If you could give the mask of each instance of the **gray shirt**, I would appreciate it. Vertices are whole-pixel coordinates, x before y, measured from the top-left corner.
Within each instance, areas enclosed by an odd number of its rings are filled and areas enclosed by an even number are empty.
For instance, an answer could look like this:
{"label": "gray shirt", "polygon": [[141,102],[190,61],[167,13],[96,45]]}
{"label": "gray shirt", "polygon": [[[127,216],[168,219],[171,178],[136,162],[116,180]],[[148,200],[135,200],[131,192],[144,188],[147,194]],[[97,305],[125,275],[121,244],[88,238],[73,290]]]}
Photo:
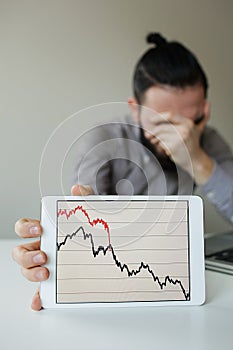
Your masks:
{"label": "gray shirt", "polygon": [[[195,185],[192,177],[184,170],[170,162],[159,161],[155,154],[143,141],[141,130],[139,126],[133,122],[131,116],[127,116],[111,122],[97,126],[90,130],[79,139],[78,146],[77,164],[75,174],[75,183],[90,185],[96,194],[107,195],[111,194],[128,195],[172,195],[177,194],[184,195],[192,195]],[[212,202],[225,218],[233,223],[233,156],[229,147],[217,132],[212,128],[206,126],[201,139],[201,144],[206,153],[214,160],[214,169],[210,178],[201,188],[202,193]]]}

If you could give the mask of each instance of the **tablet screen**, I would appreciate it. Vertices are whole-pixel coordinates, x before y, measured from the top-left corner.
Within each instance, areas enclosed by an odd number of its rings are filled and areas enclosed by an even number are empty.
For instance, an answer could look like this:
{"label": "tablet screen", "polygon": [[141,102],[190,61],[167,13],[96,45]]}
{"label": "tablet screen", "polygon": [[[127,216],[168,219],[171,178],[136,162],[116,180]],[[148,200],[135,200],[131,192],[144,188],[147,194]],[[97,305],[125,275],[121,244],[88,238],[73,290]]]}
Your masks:
{"label": "tablet screen", "polygon": [[56,304],[86,303],[112,303],[137,302],[190,301],[190,259],[188,211],[190,203],[186,200],[171,201],[155,200],[145,201],[139,200],[127,201],[118,199],[113,201],[93,200],[88,201],[84,200],[56,200],[56,207],[57,220],[56,229]]}

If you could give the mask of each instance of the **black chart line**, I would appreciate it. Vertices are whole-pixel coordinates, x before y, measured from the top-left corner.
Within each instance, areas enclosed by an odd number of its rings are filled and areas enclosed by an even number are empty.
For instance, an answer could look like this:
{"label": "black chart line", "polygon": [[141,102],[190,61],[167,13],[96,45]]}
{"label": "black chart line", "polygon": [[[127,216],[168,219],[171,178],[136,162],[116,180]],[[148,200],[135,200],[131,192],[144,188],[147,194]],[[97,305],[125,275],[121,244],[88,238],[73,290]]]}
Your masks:
{"label": "black chart line", "polygon": [[123,264],[118,260],[113,248],[111,244],[110,244],[105,247],[100,245],[95,251],[95,247],[93,237],[91,233],[86,233],[81,225],[76,231],[71,234],[67,234],[62,242],[57,243],[57,251],[60,251],[61,247],[65,245],[68,239],[73,239],[81,230],[83,235],[83,239],[85,240],[89,239],[91,243],[92,253],[95,259],[101,251],[105,257],[107,252],[111,253],[116,266],[122,271],[126,270],[129,277],[135,276],[140,273],[142,269],[147,270],[150,275],[155,283],[157,282],[161,289],[161,290],[166,287],[168,283],[175,285],[179,285],[184,296],[185,300],[189,300],[190,296],[188,292],[187,294],[181,281],[177,279],[173,280],[171,277],[167,276],[164,278],[164,282],[161,282],[158,276],[155,275],[153,271],[148,264],[141,262],[138,269],[134,269],[130,270],[128,266],[124,262]]}

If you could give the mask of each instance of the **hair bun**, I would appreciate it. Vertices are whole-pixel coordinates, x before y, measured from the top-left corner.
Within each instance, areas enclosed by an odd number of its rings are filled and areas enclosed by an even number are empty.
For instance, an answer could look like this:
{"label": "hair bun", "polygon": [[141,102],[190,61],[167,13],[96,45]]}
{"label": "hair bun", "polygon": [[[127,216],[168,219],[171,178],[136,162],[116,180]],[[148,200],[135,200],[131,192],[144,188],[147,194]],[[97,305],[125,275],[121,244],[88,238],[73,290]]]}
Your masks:
{"label": "hair bun", "polygon": [[162,36],[158,33],[149,33],[147,36],[146,41],[147,39],[147,43],[151,43],[157,45],[155,46],[160,46],[166,44],[167,42],[167,40]]}

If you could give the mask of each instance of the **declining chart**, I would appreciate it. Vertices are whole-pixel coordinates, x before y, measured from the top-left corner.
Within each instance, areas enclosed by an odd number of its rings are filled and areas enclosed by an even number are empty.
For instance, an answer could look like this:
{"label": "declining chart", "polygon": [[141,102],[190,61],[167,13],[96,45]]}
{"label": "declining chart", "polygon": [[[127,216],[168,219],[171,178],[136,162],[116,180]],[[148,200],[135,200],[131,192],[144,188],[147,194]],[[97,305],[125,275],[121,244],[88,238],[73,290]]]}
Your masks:
{"label": "declining chart", "polygon": [[56,303],[100,303],[111,302],[186,301],[190,300],[189,254],[188,215],[188,201],[162,201],[154,200],[146,201],[134,200],[129,202],[123,200],[105,201],[101,200],[81,201],[57,201],[57,230]]}

